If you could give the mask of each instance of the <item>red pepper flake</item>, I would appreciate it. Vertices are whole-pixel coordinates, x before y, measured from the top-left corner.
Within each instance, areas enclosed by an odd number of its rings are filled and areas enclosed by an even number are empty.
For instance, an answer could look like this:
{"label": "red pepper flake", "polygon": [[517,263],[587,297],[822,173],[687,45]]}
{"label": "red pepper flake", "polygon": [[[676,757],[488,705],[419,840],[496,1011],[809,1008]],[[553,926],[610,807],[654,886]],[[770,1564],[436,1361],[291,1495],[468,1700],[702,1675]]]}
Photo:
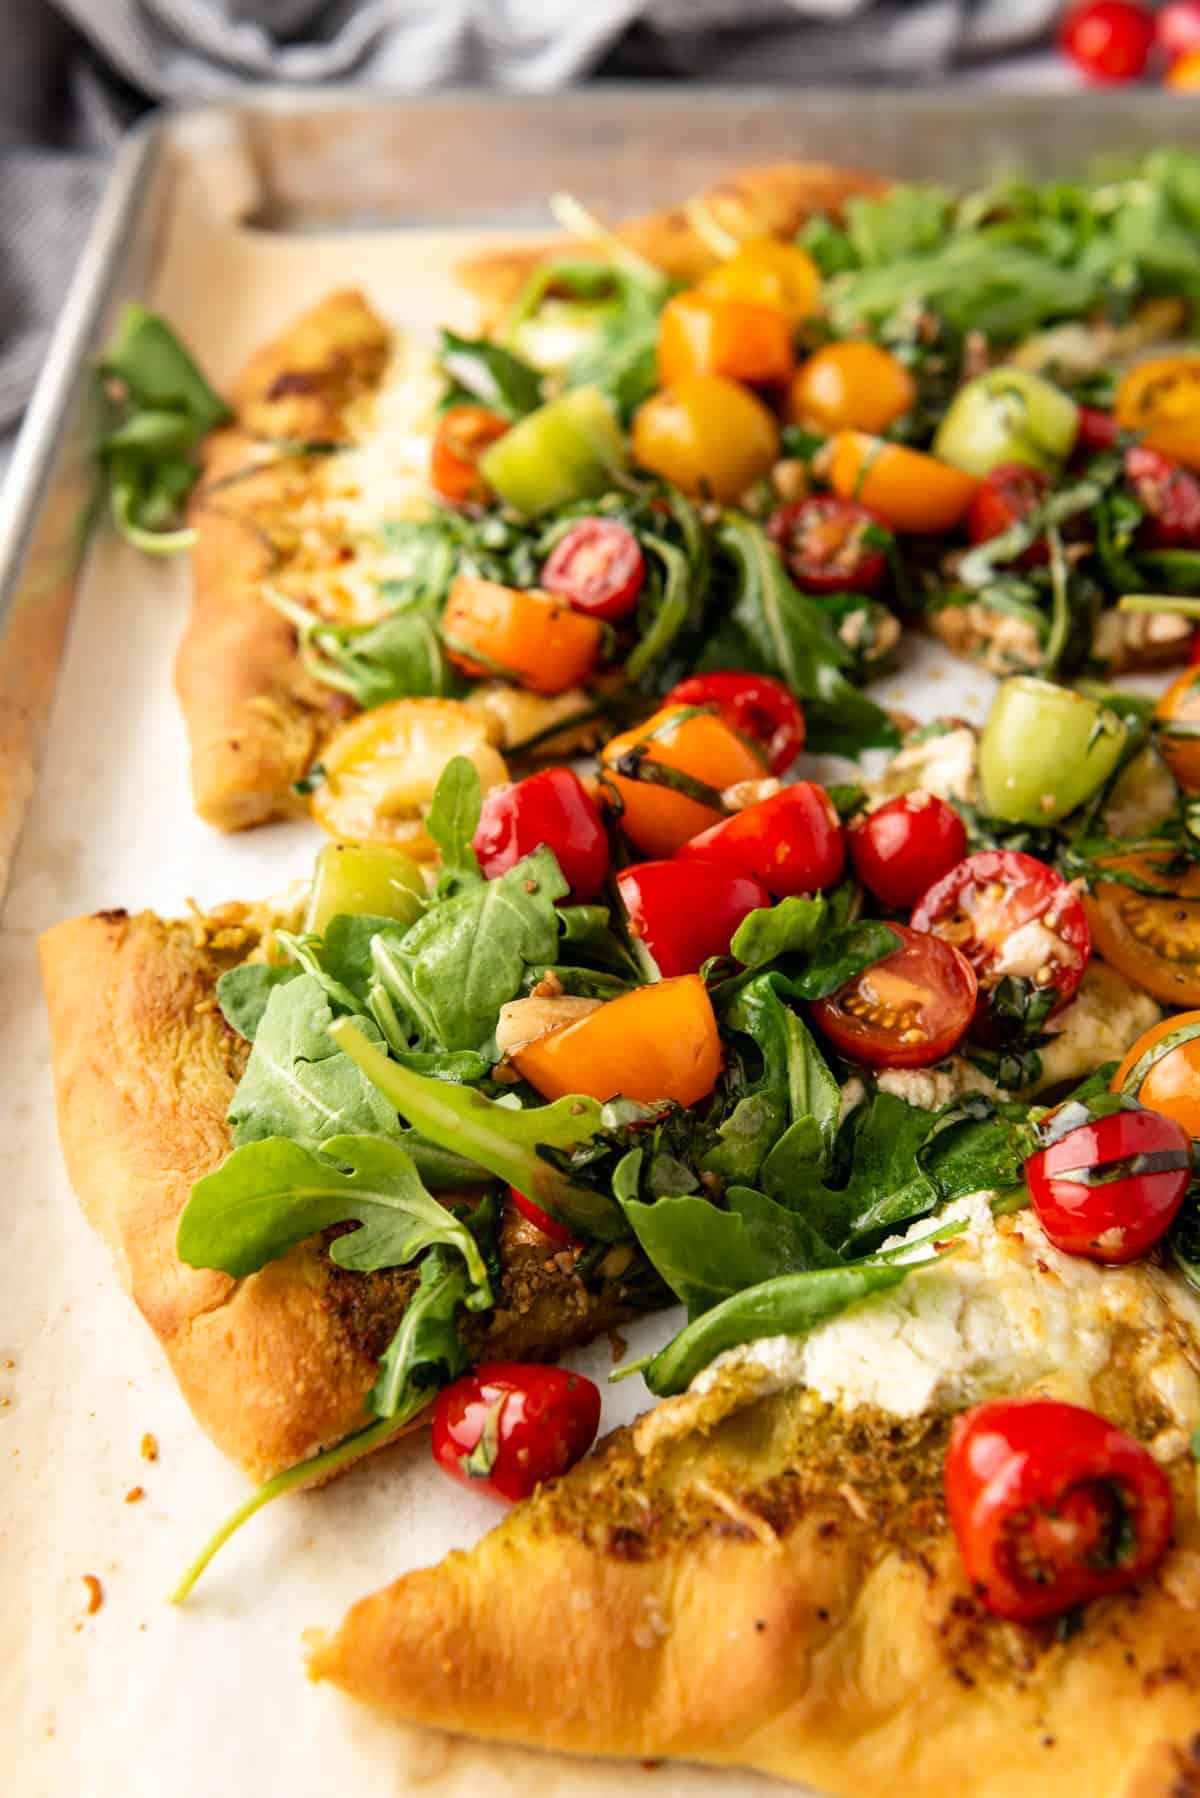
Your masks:
{"label": "red pepper flake", "polygon": [[102,1606],[104,1599],[103,1587],[99,1578],[90,1574],[85,1574],[82,1579],[88,1593],[88,1599],[86,1609],[88,1615],[94,1615]]}

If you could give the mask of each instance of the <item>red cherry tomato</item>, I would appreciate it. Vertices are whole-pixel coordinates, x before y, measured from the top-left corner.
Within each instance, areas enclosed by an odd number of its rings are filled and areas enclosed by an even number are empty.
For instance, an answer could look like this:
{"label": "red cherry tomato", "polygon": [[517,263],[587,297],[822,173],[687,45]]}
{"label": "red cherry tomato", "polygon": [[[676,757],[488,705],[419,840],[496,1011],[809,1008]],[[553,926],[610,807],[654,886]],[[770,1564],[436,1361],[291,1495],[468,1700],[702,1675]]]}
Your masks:
{"label": "red cherry tomato", "polygon": [[575,901],[582,903],[592,900],[603,885],[609,862],[609,843],[599,811],[579,779],[570,769],[558,767],[540,771],[514,784],[494,788],[486,794],[472,844],[485,877],[491,879],[505,872],[524,856],[544,843],[554,852]]}
{"label": "red cherry tomato", "polygon": [[[998,467],[985,476],[976,490],[968,508],[966,521],[969,534],[973,543],[981,543],[999,536],[1038,507],[1051,490],[1052,483],[1046,474],[1024,465],[1012,464]],[[1042,540],[1030,546],[1019,559],[1023,565],[1034,565],[1047,559],[1047,546]]]}
{"label": "red cherry tomato", "polygon": [[1149,542],[1158,547],[1200,547],[1200,477],[1155,450],[1137,444],[1125,452],[1124,464],[1126,476],[1147,516],[1143,530]]}
{"label": "red cherry tomato", "polygon": [[625,617],[634,610],[646,575],[642,550],[634,533],[614,518],[590,517],[580,520],[555,544],[542,568],[541,586],[547,591],[567,599],[574,608],[593,617],[614,621]]}
{"label": "red cherry tomato", "polygon": [[1114,448],[1120,436],[1120,427],[1112,413],[1094,407],[1080,406],[1078,413],[1078,425],[1075,446],[1075,454],[1083,453],[1094,454]]}
{"label": "red cherry tomato", "polygon": [[1158,12],[1155,22],[1158,42],[1172,62],[1200,48],[1200,0],[1173,0]]}
{"label": "red cherry tomato", "polygon": [[1200,627],[1192,632],[1189,648],[1188,657],[1189,664],[1194,665],[1200,664]]}
{"label": "red cherry tomato", "polygon": [[930,932],[957,946],[970,962],[985,994],[1007,976],[1027,980],[1040,989],[1054,987],[1060,996],[1053,1010],[1061,1010],[1077,990],[1091,952],[1090,932],[1080,896],[1060,875],[1034,858],[1020,852],[988,850],[968,856],[926,892],[912,911],[913,927]]}
{"label": "red cherry tomato", "polygon": [[908,911],[925,891],[966,856],[968,838],[964,823],[951,804],[927,792],[918,791],[895,798],[850,824],[847,834],[851,863],[860,880],[886,908]]}
{"label": "red cherry tomato", "polygon": [[1068,13],[1061,27],[1060,38],[1061,47],[1091,81],[1103,83],[1119,83],[1137,79],[1145,70],[1155,38],[1154,20],[1148,9],[1132,0],[1084,0]]}
{"label": "red cherry tomato", "polygon": [[440,496],[453,503],[487,503],[492,491],[478,469],[478,463],[485,450],[509,429],[510,420],[474,404],[450,407],[440,416],[431,450],[430,481]]}
{"label": "red cherry tomato", "polygon": [[863,504],[827,493],[792,502],[781,507],[768,520],[768,533],[777,546],[794,581],[804,590],[817,593],[839,591],[874,593],[882,583],[888,566],[885,549],[869,539],[867,533],[890,533],[885,521]]}
{"label": "red cherry tomato", "polygon": [[1169,1479],[1141,1444],[1090,1410],[1046,1398],[1029,1397],[987,1401],[955,1418],[944,1464],[945,1503],[967,1577],[982,1603],[995,1614],[1017,1622],[1035,1622],[1124,1589],[1146,1574],[1164,1554],[1173,1528],[1173,1504]]}
{"label": "red cherry tomato", "polygon": [[551,1241],[565,1247],[576,1246],[577,1240],[565,1226],[549,1216],[537,1203],[514,1187],[509,1187],[512,1202],[519,1212]]}
{"label": "red cherry tomato", "polygon": [[1067,1103],[1042,1126],[1046,1145],[1025,1163],[1025,1176],[1033,1206],[1047,1236],[1060,1250],[1106,1263],[1124,1263],[1142,1256],[1169,1229],[1188,1189],[1192,1163],[1191,1138],[1176,1120],[1146,1109],[1132,1108],[1092,1119],[1083,1103]]}
{"label": "red cherry tomato", "polygon": [[767,676],[733,671],[721,671],[689,677],[678,683],[663,701],[664,708],[676,705],[715,707],[718,716],[733,730],[763,746],[771,774],[780,775],[790,767],[803,746],[805,731],[803,715],[795,698],[783,682]]}
{"label": "red cherry tomato", "polygon": [[594,1441],[599,1424],[601,1400],[598,1388],[583,1376],[561,1368],[509,1362],[484,1363],[437,1394],[432,1417],[432,1449],[435,1460],[449,1475],[506,1503],[527,1497],[539,1483],[563,1474],[583,1456]]}
{"label": "red cherry tomato", "polygon": [[813,1004],[813,1019],[841,1054],[875,1067],[924,1067],[944,1058],[964,1036],[975,1013],[978,984],[968,960],[948,943],[900,924],[888,923],[901,939],[901,947],[862,971],[831,996]]}
{"label": "red cherry tomato", "polygon": [[726,862],[757,877],[774,897],[813,894],[836,883],[845,865],[844,835],[834,807],[823,788],[811,782],[798,782],[707,829],[683,844],[675,853],[678,860]]}
{"label": "red cherry tomato", "polygon": [[664,978],[697,972],[710,957],[728,955],[733,934],[750,911],[771,905],[771,894],[756,876],[715,861],[685,864],[670,859],[640,863],[619,873],[616,884],[629,917],[631,933],[643,943]]}

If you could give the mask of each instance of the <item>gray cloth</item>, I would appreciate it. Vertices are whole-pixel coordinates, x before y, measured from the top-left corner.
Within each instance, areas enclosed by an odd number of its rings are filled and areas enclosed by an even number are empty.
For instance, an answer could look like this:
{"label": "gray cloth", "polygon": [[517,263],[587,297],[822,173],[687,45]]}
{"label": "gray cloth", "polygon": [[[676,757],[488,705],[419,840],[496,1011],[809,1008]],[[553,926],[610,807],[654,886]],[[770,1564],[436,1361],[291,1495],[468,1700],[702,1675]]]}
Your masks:
{"label": "gray cloth", "polygon": [[593,73],[775,82],[929,79],[971,59],[1027,45],[1046,29],[1056,9],[1054,0],[0,0],[5,53],[0,62],[0,429],[16,417],[27,399],[99,192],[106,156],[122,130],[150,103],[213,98],[254,82],[361,84],[405,93],[473,82],[530,93],[554,90]]}

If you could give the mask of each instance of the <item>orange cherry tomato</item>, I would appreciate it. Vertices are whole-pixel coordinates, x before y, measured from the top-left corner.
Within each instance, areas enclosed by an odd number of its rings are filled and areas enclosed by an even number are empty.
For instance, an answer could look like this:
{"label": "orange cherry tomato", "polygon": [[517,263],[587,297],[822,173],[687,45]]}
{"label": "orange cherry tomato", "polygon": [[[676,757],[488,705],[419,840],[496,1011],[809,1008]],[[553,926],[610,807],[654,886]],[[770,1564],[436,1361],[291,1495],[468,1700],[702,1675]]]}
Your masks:
{"label": "orange cherry tomato", "polygon": [[465,675],[479,677],[499,675],[543,696],[558,694],[588,678],[598,657],[603,634],[600,622],[573,609],[568,603],[537,592],[514,589],[462,573],[455,579],[446,602],[441,627],[449,658]]}
{"label": "orange cherry tomato", "polygon": [[1194,49],[1172,63],[1165,77],[1165,85],[1178,91],[1195,91],[1200,89],[1200,49]]}
{"label": "orange cherry tomato", "polygon": [[800,366],[791,382],[785,410],[789,421],[823,433],[848,428],[877,434],[913,408],[916,400],[916,384],[909,370],[893,354],[867,341],[849,340],[829,344],[818,350]]}
{"label": "orange cherry tomato", "polygon": [[1200,1009],[1172,1015],[1147,1030],[1131,1047],[1112,1079],[1111,1090],[1125,1093],[1146,1108],[1175,1120],[1194,1138],[1200,1138]]}
{"label": "orange cherry tomato", "polygon": [[1177,782],[1188,794],[1200,792],[1200,666],[1191,666],[1173,680],[1160,697],[1155,709],[1157,745]]}
{"label": "orange cherry tomato", "polygon": [[704,982],[694,973],[634,989],[575,1022],[559,1026],[513,1052],[511,1059],[522,1076],[548,1101],[578,1093],[605,1102],[619,1095],[644,1104],[667,1099],[685,1107],[696,1103],[712,1090],[723,1065],[717,1024]]}
{"label": "orange cherry tomato", "polygon": [[773,307],[783,313],[793,327],[814,315],[820,308],[821,276],[811,257],[799,247],[772,237],[744,241],[735,254],[705,275],[699,283],[699,292],[722,298],[751,301]]}
{"label": "orange cherry tomato", "polygon": [[1200,1007],[1200,869],[1190,862],[1180,874],[1173,871],[1171,845],[1163,844],[1150,851],[1126,853],[1100,858],[1099,865],[1163,890],[1161,894],[1142,893],[1116,881],[1099,881],[1083,900],[1096,952],[1125,977],[1163,1003],[1178,1007]]}
{"label": "orange cherry tomato", "polygon": [[1122,378],[1117,389],[1114,411],[1119,426],[1139,433],[1145,446],[1200,471],[1200,353],[1193,352],[1154,358],[1133,366]]}
{"label": "orange cherry tomato", "polygon": [[482,407],[467,404],[449,408],[440,417],[431,447],[430,482],[439,495],[452,503],[487,503],[492,490],[478,469],[478,461],[486,449],[509,429],[509,420]]}
{"label": "orange cherry tomato", "polygon": [[647,399],[634,416],[632,438],[634,458],[641,466],[687,492],[706,494],[722,502],[733,501],[769,469],[779,456],[779,427],[767,406],[745,387],[719,374],[692,375]]}
{"label": "orange cherry tomato", "polygon": [[663,386],[672,386],[692,375],[720,375],[748,383],[786,382],[794,367],[790,325],[784,314],[774,307],[750,300],[723,297],[691,290],[673,296],[662,310],[657,345],[658,373]]}
{"label": "orange cherry tomato", "polygon": [[601,762],[622,803],[621,826],[628,839],[649,858],[666,859],[691,837],[721,821],[725,814],[714,806],[664,784],[617,772],[624,757],[635,757],[638,765],[656,764],[682,772],[718,792],[743,781],[763,779],[768,774],[765,758],[715,714],[678,705],[664,708],[639,727],[612,738],[602,751]]}
{"label": "orange cherry tomato", "polygon": [[831,439],[828,478],[835,493],[846,499],[855,499],[877,511],[898,531],[934,535],[951,529],[962,519],[977,488],[977,479],[931,456],[856,430],[840,430]]}

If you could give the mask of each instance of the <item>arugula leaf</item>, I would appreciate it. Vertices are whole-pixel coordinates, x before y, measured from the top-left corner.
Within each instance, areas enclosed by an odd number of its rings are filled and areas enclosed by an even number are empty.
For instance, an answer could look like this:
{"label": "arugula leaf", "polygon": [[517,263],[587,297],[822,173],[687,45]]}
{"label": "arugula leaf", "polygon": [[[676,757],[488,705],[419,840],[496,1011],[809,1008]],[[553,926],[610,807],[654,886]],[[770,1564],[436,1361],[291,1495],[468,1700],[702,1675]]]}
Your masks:
{"label": "arugula leaf", "polygon": [[747,968],[755,968],[773,961],[782,955],[807,953],[817,939],[828,913],[827,901],[820,897],[787,896],[774,905],[750,912],[742,921],[731,940],[730,952],[733,958]]}
{"label": "arugula leaf", "polygon": [[218,1004],[225,1019],[232,1029],[246,1041],[253,1043],[272,992],[277,987],[299,977],[301,970],[293,963],[246,963],[228,970],[217,979],[216,994]]}
{"label": "arugula leaf", "polygon": [[[332,626],[292,605],[286,609],[299,628],[301,650],[307,669],[321,682],[351,696],[362,709],[370,709],[402,697],[447,697],[459,692],[462,684],[447,658],[439,631],[442,607],[440,598],[422,600],[394,609],[372,624]],[[277,598],[270,602],[284,610]]]}
{"label": "arugula leaf", "polygon": [[[395,1115],[370,1082],[337,1048],[328,1033],[334,1013],[318,979],[304,973],[288,983],[275,985],[259,1022],[251,1054],[228,1113],[235,1147],[270,1137],[287,1137],[296,1143],[315,1147],[329,1137],[351,1134],[395,1135]],[[362,1019],[363,1028],[374,1035],[376,1026]]]}
{"label": "arugula leaf", "polygon": [[468,757],[459,754],[448,762],[440,775],[426,821],[426,830],[437,845],[441,856],[443,880],[459,881],[482,878],[479,862],[472,845],[482,810],[482,791],[478,771]]}
{"label": "arugula leaf", "polygon": [[[615,977],[623,988],[631,984],[640,984],[642,977],[634,958],[611,926],[611,914],[607,906],[573,904],[558,908],[560,939],[560,958],[578,961]],[[560,979],[568,971],[559,966]]]}
{"label": "arugula leaf", "polygon": [[474,884],[439,902],[404,933],[381,932],[374,938],[372,951],[376,975],[411,1027],[412,1046],[435,1051],[481,1049],[493,1036],[501,1006],[518,995],[527,968],[555,963],[559,946],[559,917],[554,905],[569,891],[552,851],[543,846],[494,880]]}
{"label": "arugula leaf", "polygon": [[[803,1021],[784,1001],[790,987],[779,974],[762,974],[743,986],[722,1014],[724,1029],[751,1037],[761,1058],[761,1071],[748,1075],[743,1062],[739,1097],[718,1128],[716,1141],[702,1157],[705,1169],[734,1182],[749,1184],[761,1176],[774,1198],[798,1166],[821,1165],[833,1139],[840,1110],[840,1091]],[[776,1156],[769,1172],[767,1163]]]}
{"label": "arugula leaf", "polygon": [[830,933],[818,946],[803,971],[796,975],[793,982],[794,996],[810,1003],[832,994],[866,968],[891,954],[901,946],[901,939],[891,927],[878,921],[863,921],[847,925]]}
{"label": "arugula leaf", "polygon": [[686,1306],[691,1320],[731,1295],[773,1277],[838,1264],[840,1259],[803,1218],[750,1187],[732,1186],[725,1195],[727,1209],[720,1208],[705,1196],[659,1196],[652,1204],[620,1197],[624,1213],[652,1265]]}
{"label": "arugula leaf", "polygon": [[460,1376],[471,1364],[472,1358],[456,1325],[461,1304],[471,1304],[469,1273],[461,1258],[440,1245],[430,1249],[421,1266],[419,1283],[381,1360],[379,1376],[367,1395],[366,1407],[380,1419],[415,1415],[434,1390]]}
{"label": "arugula leaf", "polygon": [[854,1265],[827,1267],[782,1275],[736,1292],[689,1324],[642,1368],[647,1386],[660,1398],[682,1392],[717,1355],[740,1344],[775,1335],[801,1336],[866,1295],[899,1285],[921,1263],[860,1262]]}
{"label": "arugula leaf", "polygon": [[1167,1237],[1167,1245],[1177,1266],[1187,1282],[1200,1293],[1200,1201],[1194,1187],[1189,1193]]}
{"label": "arugula leaf", "polygon": [[407,1265],[433,1243],[456,1247],[471,1277],[470,1309],[482,1309],[493,1302],[486,1268],[473,1234],[426,1190],[410,1157],[394,1142],[371,1136],[341,1136],[325,1139],[320,1155],[282,1137],[264,1139],[235,1149],[217,1170],[195,1183],[178,1225],[177,1252],[190,1266],[215,1268],[240,1278],[285,1255],[300,1242],[333,1225],[355,1220],[360,1228],[331,1242],[330,1257],[338,1266],[361,1272]]}
{"label": "arugula leaf", "polygon": [[565,1097],[552,1104],[525,1109],[486,1097],[473,1089],[424,1077],[389,1060],[363,1033],[357,1023],[343,1017],[330,1026],[333,1039],[385,1098],[391,1111],[399,1112],[430,1141],[454,1152],[470,1156],[493,1175],[531,1197],[541,1208],[576,1234],[610,1242],[627,1233],[620,1209],[611,1196],[567,1177],[547,1156],[549,1151],[571,1151],[613,1128],[613,1109],[587,1097]]}
{"label": "arugula leaf", "polygon": [[476,402],[511,419],[516,419],[536,409],[542,402],[542,383],[538,372],[524,360],[491,339],[468,339],[444,327],[440,333],[437,361],[453,385],[446,396],[446,404],[455,405],[467,401]]}

